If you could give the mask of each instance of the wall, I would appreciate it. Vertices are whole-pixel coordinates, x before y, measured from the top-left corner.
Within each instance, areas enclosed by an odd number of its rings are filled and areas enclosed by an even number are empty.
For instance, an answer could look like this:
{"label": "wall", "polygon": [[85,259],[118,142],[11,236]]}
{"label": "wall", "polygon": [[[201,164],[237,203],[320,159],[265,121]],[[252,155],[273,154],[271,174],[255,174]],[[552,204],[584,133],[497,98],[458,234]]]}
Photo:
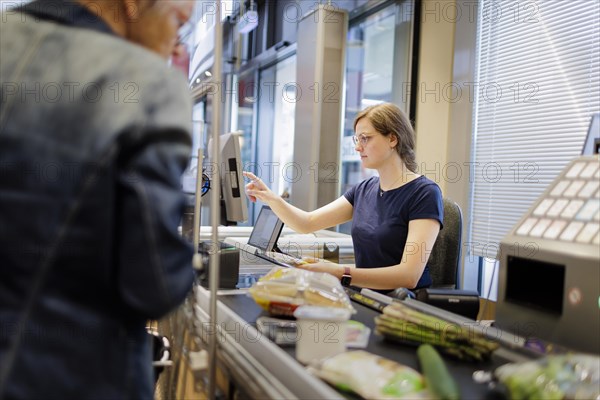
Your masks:
{"label": "wall", "polygon": [[476,261],[467,255],[468,229],[470,218],[470,173],[469,166],[471,147],[473,104],[474,98],[469,93],[469,88],[476,78],[476,54],[477,4],[471,0],[423,0],[421,22],[419,60],[416,124],[417,144],[417,159],[422,172],[439,184],[445,197],[449,197],[459,204],[463,212],[463,260],[459,278],[461,287],[467,289],[477,289],[478,267]]}
{"label": "wall", "polygon": [[477,66],[477,26],[478,10],[472,0],[457,0],[456,4],[462,12],[461,16],[455,23],[453,70],[452,82],[460,92],[450,104],[447,157],[448,165],[458,166],[459,175],[446,185],[445,195],[457,202],[463,211],[463,259],[460,277],[462,288],[476,290],[479,282],[479,259],[468,254],[469,249],[467,244],[470,239],[468,229],[471,217],[470,208],[470,195],[472,174],[468,163],[471,159],[472,129],[475,95],[469,89],[476,80]]}
{"label": "wall", "polygon": [[450,115],[450,103],[445,100],[444,87],[452,81],[452,74],[455,24],[448,18],[443,17],[448,8],[448,4],[453,4],[456,0],[425,0],[422,2],[420,40],[418,81],[416,97],[416,119],[415,124],[417,139],[417,159],[420,171],[439,184],[445,195],[447,183],[442,178],[443,168],[447,162],[449,121]]}

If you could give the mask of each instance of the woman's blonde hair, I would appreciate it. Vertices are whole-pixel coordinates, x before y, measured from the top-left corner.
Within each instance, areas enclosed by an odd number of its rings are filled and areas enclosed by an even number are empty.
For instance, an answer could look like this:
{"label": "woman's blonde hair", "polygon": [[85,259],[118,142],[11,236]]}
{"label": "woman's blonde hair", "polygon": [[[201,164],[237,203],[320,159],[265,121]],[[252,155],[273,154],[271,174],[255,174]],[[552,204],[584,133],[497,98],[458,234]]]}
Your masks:
{"label": "woman's blonde hair", "polygon": [[367,117],[377,132],[387,137],[392,134],[396,136],[398,143],[395,148],[407,168],[412,172],[417,173],[417,166],[415,154],[415,136],[414,131],[409,119],[401,109],[392,103],[383,103],[368,107],[361,111],[356,117],[354,121],[354,130],[356,130],[356,125],[360,119]]}

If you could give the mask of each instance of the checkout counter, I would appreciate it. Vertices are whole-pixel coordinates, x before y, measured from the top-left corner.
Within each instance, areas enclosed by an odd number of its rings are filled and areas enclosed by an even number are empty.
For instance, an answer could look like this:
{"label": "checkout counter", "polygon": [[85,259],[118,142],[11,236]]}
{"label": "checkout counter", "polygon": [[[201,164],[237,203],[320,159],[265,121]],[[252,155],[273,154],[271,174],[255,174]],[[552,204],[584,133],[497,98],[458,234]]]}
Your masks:
{"label": "checkout counter", "polygon": [[[218,294],[218,309],[216,325],[210,324],[208,315],[210,294],[206,288],[199,285],[195,287],[193,301],[188,301],[186,316],[196,322],[187,326],[202,343],[207,343],[208,335],[217,334],[218,350],[218,368],[222,379],[218,389],[230,398],[235,393],[245,398],[298,399],[338,399],[352,397],[349,393],[339,392],[318,378],[308,373],[303,365],[295,359],[295,347],[277,345],[257,329],[256,322],[259,317],[267,316],[266,312],[257,305],[245,289],[229,290],[220,290]],[[491,371],[504,363],[522,361],[532,356],[519,349],[520,340],[511,334],[491,328],[478,325],[473,321],[414,300],[404,300],[410,306],[456,323],[483,330],[492,337],[500,337],[505,344],[487,362],[471,363],[445,358],[448,367],[460,387],[462,398],[492,398],[496,395],[488,389],[487,385],[475,382],[472,375],[477,371]],[[419,370],[416,347],[390,342],[375,333],[375,318],[378,312],[362,304],[352,302],[357,312],[350,318],[366,325],[372,332],[365,350],[369,352]],[[248,276],[262,275],[274,266],[262,259],[249,255],[240,257],[240,285],[245,286],[249,285]],[[197,385],[203,385],[204,375],[200,372],[193,375]]]}
{"label": "checkout counter", "polygon": [[[598,264],[600,257],[598,252],[600,193],[598,186],[600,167],[598,155],[575,159],[549,187],[500,245],[504,255],[500,260],[498,322],[500,327],[511,331],[481,325],[476,322],[414,300],[404,300],[404,304],[452,323],[482,332],[501,344],[488,361],[473,363],[445,358],[447,367],[459,386],[462,398],[498,398],[498,393],[473,379],[478,371],[494,371],[497,367],[510,362],[521,362],[537,358],[557,344],[596,355],[600,352],[598,337],[600,295]],[[294,347],[280,347],[257,330],[257,318],[267,315],[243,289],[218,291],[216,321],[210,323],[208,315],[211,293],[200,285],[194,288],[193,295],[179,313],[184,322],[181,337],[193,337],[196,348],[180,354],[191,360],[194,384],[201,387],[206,380],[205,363],[196,362],[211,334],[217,337],[217,368],[220,372],[219,389],[227,398],[318,399],[349,398],[350,394],[339,392],[310,373],[296,360]],[[375,318],[378,312],[362,304],[352,302],[357,312],[350,318],[366,325],[372,332],[365,350],[369,352],[419,370],[416,347],[387,341],[375,333]],[[247,287],[273,267],[269,262],[250,254],[240,255],[239,287]],[[530,348],[531,341],[511,329],[511,321],[518,324],[533,323],[539,328],[535,337],[549,341],[540,349]],[[522,285],[523,277],[546,277],[554,293],[532,292]],[[516,244],[529,243],[533,240],[539,246],[532,256],[516,255],[507,250]],[[591,328],[574,334],[573,326],[584,322]],[[334,239],[342,241],[349,239],[342,236]],[[324,243],[334,238],[321,237]],[[178,344],[185,346],[186,340],[182,339]]]}
{"label": "checkout counter", "polygon": [[[320,230],[313,233],[315,234],[298,234],[290,228],[284,226],[279,237],[278,243],[280,247],[290,253],[297,253],[300,249],[302,255],[320,255],[318,254],[308,254],[315,250],[322,253],[324,247],[328,245],[331,251],[336,253],[335,257],[341,263],[354,264],[354,252],[352,240],[349,235],[329,230]],[[227,227],[219,227],[218,234],[218,240],[222,242],[227,242],[234,245],[239,244],[242,248],[247,242],[254,227],[246,227],[231,226]],[[208,226],[203,226],[200,233],[200,241],[211,241],[212,227]]]}

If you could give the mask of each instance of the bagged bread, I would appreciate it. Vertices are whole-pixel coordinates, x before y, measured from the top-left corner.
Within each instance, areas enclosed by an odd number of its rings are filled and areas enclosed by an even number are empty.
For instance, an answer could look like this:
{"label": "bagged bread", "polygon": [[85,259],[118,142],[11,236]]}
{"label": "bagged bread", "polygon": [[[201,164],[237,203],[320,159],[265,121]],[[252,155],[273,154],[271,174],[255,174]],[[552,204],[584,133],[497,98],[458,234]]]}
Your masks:
{"label": "bagged bread", "polygon": [[346,293],[338,280],[333,276],[329,274],[289,268],[275,267],[248,290],[250,294],[257,304],[274,316],[281,316],[292,317],[295,309],[301,305],[310,305],[345,308],[355,312]]}

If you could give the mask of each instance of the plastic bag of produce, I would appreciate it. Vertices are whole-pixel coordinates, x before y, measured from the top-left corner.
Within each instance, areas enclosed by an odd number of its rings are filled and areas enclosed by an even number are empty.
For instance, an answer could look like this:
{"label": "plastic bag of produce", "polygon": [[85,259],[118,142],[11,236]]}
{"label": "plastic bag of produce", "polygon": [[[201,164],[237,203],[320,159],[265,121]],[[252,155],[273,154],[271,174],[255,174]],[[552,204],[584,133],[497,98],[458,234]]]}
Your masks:
{"label": "plastic bag of produce", "polygon": [[274,316],[282,316],[291,317],[298,306],[305,305],[345,308],[355,312],[346,293],[338,280],[334,276],[324,273],[318,273],[306,270],[276,267],[252,286],[248,291],[257,304]]}
{"label": "plastic bag of produce", "polygon": [[366,399],[402,399],[406,398],[417,399],[429,399],[433,397],[425,387],[425,383],[422,375],[414,369],[364,351],[351,351],[315,362],[309,367],[309,371],[340,390],[355,392]]}
{"label": "plastic bag of produce", "polygon": [[496,369],[494,374],[497,379],[504,384],[509,393],[510,399],[600,399],[600,357],[586,354],[568,354],[564,355],[549,356],[528,362],[506,364]]}

